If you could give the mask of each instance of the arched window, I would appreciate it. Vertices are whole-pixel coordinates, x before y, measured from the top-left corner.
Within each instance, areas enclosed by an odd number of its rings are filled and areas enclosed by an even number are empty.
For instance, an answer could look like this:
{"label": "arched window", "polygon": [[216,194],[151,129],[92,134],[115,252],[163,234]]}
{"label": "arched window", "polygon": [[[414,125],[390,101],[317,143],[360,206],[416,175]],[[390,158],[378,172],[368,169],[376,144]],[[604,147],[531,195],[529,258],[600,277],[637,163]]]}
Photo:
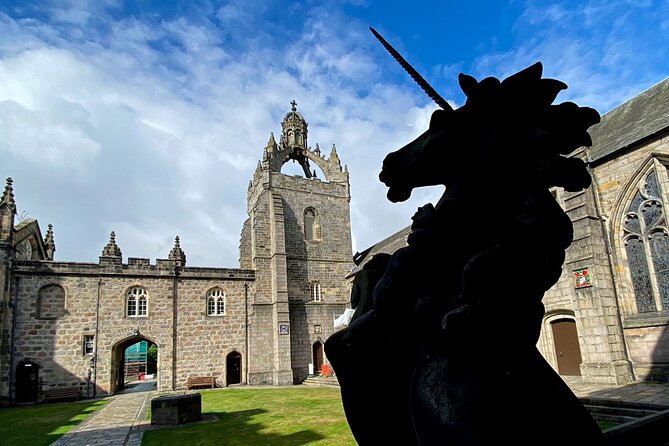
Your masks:
{"label": "arched window", "polygon": [[321,287],[320,283],[314,281],[311,285],[311,301],[317,302],[321,302],[322,300]]}
{"label": "arched window", "polygon": [[653,168],[642,180],[637,187],[632,200],[623,219],[623,242],[627,256],[638,312],[654,312],[669,308],[669,233],[663,211],[662,195],[656,172]]}
{"label": "arched window", "polygon": [[148,296],[144,288],[140,287],[133,287],[128,291],[127,296],[127,309],[126,313],[128,317],[146,317],[148,314]]}
{"label": "arched window", "polygon": [[65,291],[60,285],[54,284],[50,284],[39,289],[37,301],[37,319],[57,319],[65,314]]}
{"label": "arched window", "polygon": [[207,295],[207,314],[210,316],[221,316],[225,315],[225,293],[220,289],[216,288],[209,291]]}
{"label": "arched window", "polygon": [[320,228],[318,222],[316,211],[312,208],[307,208],[304,212],[304,235],[306,240],[316,240],[320,239]]}

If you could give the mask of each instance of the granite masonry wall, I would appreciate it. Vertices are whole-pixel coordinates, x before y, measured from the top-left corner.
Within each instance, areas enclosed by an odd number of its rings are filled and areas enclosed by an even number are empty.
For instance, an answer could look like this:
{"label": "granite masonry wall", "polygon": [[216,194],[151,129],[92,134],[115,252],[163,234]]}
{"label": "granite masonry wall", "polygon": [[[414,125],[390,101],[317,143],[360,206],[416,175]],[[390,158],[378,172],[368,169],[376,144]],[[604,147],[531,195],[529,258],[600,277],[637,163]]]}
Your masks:
{"label": "granite masonry wall", "polygon": [[[248,295],[254,292],[255,271],[228,269],[175,267],[174,262],[158,260],[158,265],[149,265],[148,259],[129,259],[129,265],[121,264],[119,258],[117,262],[96,264],[37,262],[24,261],[13,270],[15,295],[14,302],[16,312],[13,345],[14,351],[13,366],[24,360],[38,364],[41,391],[56,386],[80,385],[82,395],[113,393],[121,387],[122,352],[128,346],[144,339],[158,346],[158,389],[165,390],[183,388],[188,376],[215,375],[220,385],[225,385],[225,356],[233,351],[241,354],[246,365],[246,321]],[[127,291],[134,287],[143,287],[148,297],[147,315],[143,317],[128,317],[126,310]],[[206,293],[215,287],[225,291],[225,314],[221,316],[207,316]],[[95,336],[95,352],[88,355],[84,349],[84,336]]]}

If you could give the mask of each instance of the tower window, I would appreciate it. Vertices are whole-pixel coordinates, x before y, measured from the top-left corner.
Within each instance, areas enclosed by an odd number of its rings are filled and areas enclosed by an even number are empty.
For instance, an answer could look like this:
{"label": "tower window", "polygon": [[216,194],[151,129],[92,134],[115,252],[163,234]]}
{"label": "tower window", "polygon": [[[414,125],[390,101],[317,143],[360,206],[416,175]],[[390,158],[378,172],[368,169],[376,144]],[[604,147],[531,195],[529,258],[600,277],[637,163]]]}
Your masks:
{"label": "tower window", "polygon": [[317,302],[321,302],[322,300],[321,287],[320,283],[316,282],[315,282],[311,284],[311,301]]}

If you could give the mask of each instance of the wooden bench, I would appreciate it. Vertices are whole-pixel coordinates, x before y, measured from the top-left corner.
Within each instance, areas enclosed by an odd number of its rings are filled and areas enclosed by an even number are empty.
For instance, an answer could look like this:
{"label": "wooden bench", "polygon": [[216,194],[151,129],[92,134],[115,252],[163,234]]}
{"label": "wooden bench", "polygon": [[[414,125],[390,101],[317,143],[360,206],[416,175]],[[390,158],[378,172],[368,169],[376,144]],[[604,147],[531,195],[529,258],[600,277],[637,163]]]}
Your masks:
{"label": "wooden bench", "polygon": [[202,376],[200,377],[188,377],[187,382],[187,388],[190,389],[194,387],[209,387],[213,389],[215,386],[215,377],[211,376]]}
{"label": "wooden bench", "polygon": [[70,387],[56,387],[50,388],[44,391],[42,401],[47,402],[51,400],[70,399],[78,400],[80,396],[80,386],[72,386]]}

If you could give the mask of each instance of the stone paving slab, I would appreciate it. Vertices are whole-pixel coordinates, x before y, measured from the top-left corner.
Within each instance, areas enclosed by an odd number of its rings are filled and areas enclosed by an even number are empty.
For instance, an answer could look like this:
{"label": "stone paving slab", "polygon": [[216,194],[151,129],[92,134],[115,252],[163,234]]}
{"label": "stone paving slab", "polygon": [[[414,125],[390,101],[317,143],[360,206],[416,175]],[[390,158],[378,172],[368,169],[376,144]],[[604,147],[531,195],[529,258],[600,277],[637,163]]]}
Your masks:
{"label": "stone paving slab", "polygon": [[[145,419],[153,392],[140,389],[131,393],[122,393],[108,398],[110,402],[88,419],[50,445],[51,446],[123,446],[127,445],[140,446],[142,432],[139,428],[147,423]],[[147,383],[145,387],[153,386],[152,383]]]}
{"label": "stone paving slab", "polygon": [[637,382],[619,385],[607,384],[594,384],[582,383],[581,377],[562,377],[574,393],[578,398],[605,399],[636,403],[647,403],[669,407],[669,383],[651,382]]}

